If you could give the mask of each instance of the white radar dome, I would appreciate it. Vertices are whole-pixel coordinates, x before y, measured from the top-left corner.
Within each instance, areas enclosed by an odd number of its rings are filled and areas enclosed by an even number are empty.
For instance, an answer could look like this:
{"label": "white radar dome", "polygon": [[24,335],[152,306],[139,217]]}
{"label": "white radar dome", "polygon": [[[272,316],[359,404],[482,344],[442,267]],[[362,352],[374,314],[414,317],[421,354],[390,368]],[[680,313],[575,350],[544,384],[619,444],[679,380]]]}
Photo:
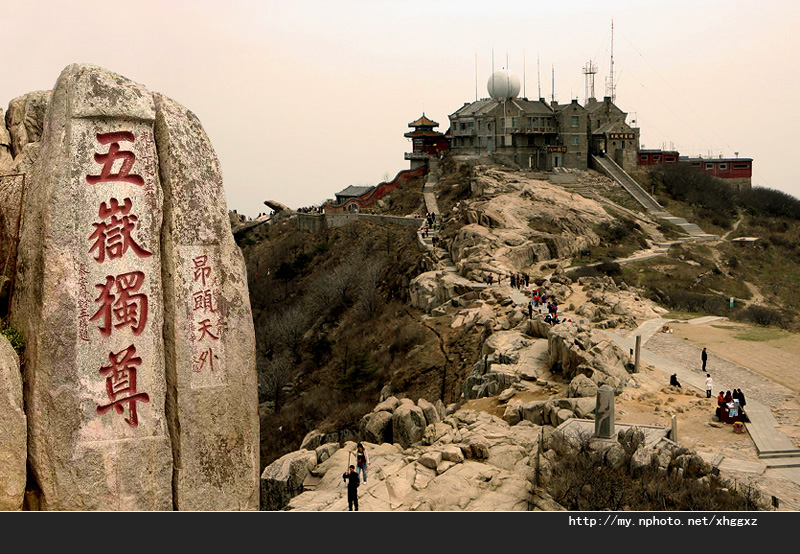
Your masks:
{"label": "white radar dome", "polygon": [[488,82],[487,87],[490,97],[498,101],[505,101],[517,97],[520,91],[520,82],[518,77],[514,74],[506,70],[501,70],[493,73]]}

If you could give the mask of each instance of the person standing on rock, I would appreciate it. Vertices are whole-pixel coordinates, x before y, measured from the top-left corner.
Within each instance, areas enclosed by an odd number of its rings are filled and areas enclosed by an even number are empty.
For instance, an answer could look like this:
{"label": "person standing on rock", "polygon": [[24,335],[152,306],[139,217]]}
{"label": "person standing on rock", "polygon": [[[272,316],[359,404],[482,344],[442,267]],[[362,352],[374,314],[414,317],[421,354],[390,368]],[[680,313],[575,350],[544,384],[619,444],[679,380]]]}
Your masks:
{"label": "person standing on rock", "polygon": [[367,483],[367,468],[370,464],[369,463],[367,454],[363,444],[359,442],[357,445],[356,451],[351,451],[352,454],[355,454],[356,458],[357,473],[362,476],[363,483]]}
{"label": "person standing on rock", "polygon": [[713,384],[712,381],[710,374],[707,374],[706,384],[706,388],[707,398],[711,398],[711,393]]}
{"label": "person standing on rock", "polygon": [[705,347],[704,347],[701,354],[702,366],[702,371],[706,372],[707,357],[708,359],[707,351]]}
{"label": "person standing on rock", "polygon": [[358,501],[357,490],[360,484],[359,477],[355,470],[355,466],[350,465],[347,473],[343,474],[343,480],[347,483],[348,499],[348,510],[352,512],[355,507],[355,511],[358,511]]}

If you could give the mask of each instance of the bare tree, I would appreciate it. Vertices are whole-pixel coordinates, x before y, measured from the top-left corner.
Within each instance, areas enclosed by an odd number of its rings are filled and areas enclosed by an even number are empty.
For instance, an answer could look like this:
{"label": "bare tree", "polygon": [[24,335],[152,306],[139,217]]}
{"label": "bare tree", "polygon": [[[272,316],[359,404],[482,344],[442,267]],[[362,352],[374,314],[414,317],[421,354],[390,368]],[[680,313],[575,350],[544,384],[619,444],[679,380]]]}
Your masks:
{"label": "bare tree", "polygon": [[304,335],[307,330],[307,318],[306,311],[302,305],[296,305],[289,308],[276,317],[273,324],[276,333],[280,341],[294,357],[295,361],[299,362],[302,354],[300,347]]}
{"label": "bare tree", "polygon": [[259,357],[258,362],[258,374],[259,396],[273,401],[276,414],[280,409],[281,405],[283,388],[289,380],[293,366],[288,357],[284,356],[279,356],[270,360],[263,357]]}
{"label": "bare tree", "polygon": [[384,302],[380,289],[383,274],[386,264],[384,258],[374,257],[364,262],[359,274],[360,280],[359,297],[360,303],[369,318],[372,319],[379,311]]}

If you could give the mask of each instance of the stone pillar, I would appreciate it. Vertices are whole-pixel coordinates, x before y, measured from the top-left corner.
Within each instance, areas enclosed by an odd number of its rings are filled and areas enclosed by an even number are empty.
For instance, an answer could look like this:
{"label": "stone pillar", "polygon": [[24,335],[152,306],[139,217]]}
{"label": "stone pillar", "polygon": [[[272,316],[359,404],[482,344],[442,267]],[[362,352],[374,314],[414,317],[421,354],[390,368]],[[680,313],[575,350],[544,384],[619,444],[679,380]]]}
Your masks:
{"label": "stone pillar", "polygon": [[11,318],[26,338],[26,394],[30,466],[41,490],[41,508],[59,510],[159,510],[172,508],[172,454],[165,415],[166,389],[164,366],[161,259],[162,198],[153,131],[154,107],[152,95],[140,85],[98,67],[72,64],[60,74],[47,111],[39,156],[31,171],[19,248],[18,275]]}
{"label": "stone pillar", "polygon": [[603,385],[598,390],[596,398],[595,423],[595,437],[602,438],[613,438],[615,435],[615,419],[614,396],[614,389],[608,385]]}
{"label": "stone pillar", "polygon": [[249,300],[244,260],[231,232],[219,165],[213,149],[197,117],[187,109],[166,97],[156,94],[156,138],[164,199],[164,224],[162,236],[166,362],[168,389],[167,412],[174,456],[174,504],[178,510],[257,510],[259,506],[259,428],[254,328]]}
{"label": "stone pillar", "polygon": [[634,373],[639,373],[640,362],[641,340],[641,335],[636,335],[635,342],[635,354],[634,369]]}
{"label": "stone pillar", "polygon": [[671,425],[670,440],[676,443],[678,442],[678,429],[677,416],[673,415],[671,418]]}

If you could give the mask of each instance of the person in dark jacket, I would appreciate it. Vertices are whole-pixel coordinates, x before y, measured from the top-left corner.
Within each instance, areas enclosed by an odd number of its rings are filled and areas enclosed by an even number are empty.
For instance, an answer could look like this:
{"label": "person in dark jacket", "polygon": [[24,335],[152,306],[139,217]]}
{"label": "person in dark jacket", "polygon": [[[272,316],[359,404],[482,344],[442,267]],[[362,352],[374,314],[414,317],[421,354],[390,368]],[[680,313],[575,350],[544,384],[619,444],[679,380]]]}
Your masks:
{"label": "person in dark jacket", "polygon": [[347,483],[348,499],[348,503],[349,511],[353,511],[354,507],[357,512],[358,510],[358,501],[357,490],[360,484],[359,474],[355,472],[355,465],[350,465],[347,473],[343,474],[343,480]]}
{"label": "person in dark jacket", "polygon": [[704,347],[701,354],[702,367],[702,371],[706,372],[706,367],[708,356],[706,348]]}

